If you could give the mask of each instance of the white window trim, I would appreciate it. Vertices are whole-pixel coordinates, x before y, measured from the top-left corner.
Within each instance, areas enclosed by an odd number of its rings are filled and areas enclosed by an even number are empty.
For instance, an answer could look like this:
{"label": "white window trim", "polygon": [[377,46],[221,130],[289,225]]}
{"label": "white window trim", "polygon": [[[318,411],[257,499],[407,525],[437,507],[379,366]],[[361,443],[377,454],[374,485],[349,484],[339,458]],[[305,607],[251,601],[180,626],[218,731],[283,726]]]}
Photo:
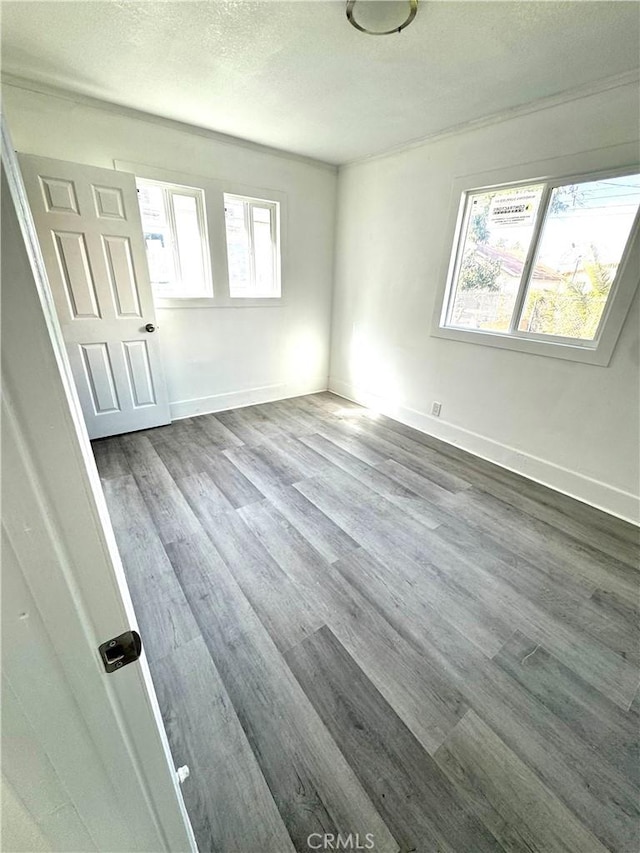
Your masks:
{"label": "white window trim", "polygon": [[[637,153],[630,145],[615,146],[616,152],[606,148],[608,156],[618,153],[623,165],[613,162],[609,168],[589,169],[592,160],[597,157],[598,151],[583,153],[582,157],[571,158],[575,167],[576,161],[582,159],[586,168],[577,173],[566,168],[569,158],[565,158],[458,178],[454,182],[452,190],[452,207],[449,221],[446,266],[442,273],[433,316],[431,334],[436,337],[604,366],[609,364],[638,285],[640,265],[640,211],[637,215],[594,341],[578,342],[574,339],[547,336],[535,337],[521,333],[514,329],[507,333],[474,330],[444,326],[459,265],[460,246],[465,217],[467,193],[507,186],[513,187],[543,183],[548,184],[541,199],[529,253],[525,265],[515,308],[519,308],[525,297],[529,270],[535,256],[535,245],[543,224],[546,206],[552,188],[584,180],[596,180],[604,177],[621,176],[638,172]],[[514,309],[513,317],[519,314]]]}
{"label": "white window trim", "polygon": [[171,232],[173,260],[178,287],[183,286],[182,274],[177,239],[177,229],[173,199],[174,194],[194,198],[196,206],[204,275],[204,283],[207,292],[196,296],[190,294],[161,297],[154,294],[154,304],[161,300],[175,300],[180,301],[198,299],[210,299],[214,297],[214,292],[212,275],[205,202],[205,193],[202,188],[148,178],[136,174],[136,181],[157,186],[169,197],[166,211]]}
{"label": "white window trim", "polygon": [[[274,189],[245,184],[232,180],[223,180],[159,167],[143,163],[113,159],[114,169],[131,173],[138,179],[194,187],[203,190],[210,256],[209,260],[213,283],[213,296],[185,298],[154,297],[155,309],[201,309],[240,308],[244,309],[285,307],[288,303],[287,283],[289,272],[289,256],[287,251],[288,225],[288,198],[286,193]],[[230,297],[226,247],[226,232],[224,210],[224,193],[230,195],[267,200],[279,203],[280,253],[280,297]]]}
{"label": "white window trim", "polygon": [[[231,284],[229,279],[229,297],[233,300],[251,300],[261,303],[265,301],[270,302],[280,301],[282,292],[281,271],[280,218],[280,203],[272,199],[265,199],[236,194],[225,191],[223,195],[223,206],[226,198],[243,203],[245,216],[245,221],[249,242],[249,258],[251,281],[255,283],[254,223],[251,214],[253,207],[268,208],[271,212],[270,220],[272,241],[275,246],[274,261],[274,280],[276,284],[277,294],[267,295],[262,296],[250,293],[246,296],[231,296]],[[228,252],[228,247],[226,241],[226,221],[225,223],[225,251]]]}

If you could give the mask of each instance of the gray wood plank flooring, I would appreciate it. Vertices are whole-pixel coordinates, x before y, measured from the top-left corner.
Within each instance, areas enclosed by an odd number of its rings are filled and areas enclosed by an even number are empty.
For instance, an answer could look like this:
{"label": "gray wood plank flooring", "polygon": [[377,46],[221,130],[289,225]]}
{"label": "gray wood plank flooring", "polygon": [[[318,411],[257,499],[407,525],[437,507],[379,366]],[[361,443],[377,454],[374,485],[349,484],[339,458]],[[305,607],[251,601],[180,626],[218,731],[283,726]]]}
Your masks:
{"label": "gray wood plank flooring", "polygon": [[[204,640],[199,636],[160,661],[154,666],[154,677],[159,703],[173,752],[190,769],[191,777],[198,780],[197,785],[189,785],[187,802],[192,821],[198,832],[198,842],[200,850],[278,850],[284,853],[295,849],[262,772]],[[260,815],[260,820],[247,820],[247,814]]]}
{"label": "gray wood plank flooring", "polygon": [[464,808],[458,793],[425,750],[328,628],[322,627],[314,636],[303,641],[284,656],[346,757],[364,783],[378,809],[403,850],[426,852],[433,850],[454,851],[463,850],[486,851],[501,849],[498,842],[472,812]]}
{"label": "gray wood plank flooring", "polygon": [[374,852],[475,853],[486,850],[636,853],[640,848],[639,535],[637,528],[326,392],[182,421],[163,427],[94,442],[94,452],[175,762],[192,770],[182,789],[201,852],[258,853],[339,849],[374,838]]}

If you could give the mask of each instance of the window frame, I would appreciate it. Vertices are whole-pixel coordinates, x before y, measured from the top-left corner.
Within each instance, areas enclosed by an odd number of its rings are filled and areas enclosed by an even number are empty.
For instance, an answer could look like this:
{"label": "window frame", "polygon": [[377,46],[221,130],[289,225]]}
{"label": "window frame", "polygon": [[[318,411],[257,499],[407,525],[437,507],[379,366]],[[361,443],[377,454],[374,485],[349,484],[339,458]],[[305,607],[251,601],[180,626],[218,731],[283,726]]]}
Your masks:
{"label": "window frame", "polygon": [[[486,181],[487,174],[478,177],[478,184],[472,176],[455,180],[452,192],[452,208],[455,212],[455,226],[450,231],[451,237],[446,274],[437,299],[432,322],[432,336],[600,365],[608,365],[637,288],[640,268],[640,208],[636,215],[593,341],[519,331],[517,327],[523,311],[531,274],[540,244],[552,191],[557,187],[640,173],[640,164],[633,164],[573,173],[558,171],[536,175],[534,166],[494,172],[495,180]],[[534,228],[511,318],[510,329],[505,332],[478,330],[446,325],[454,304],[454,297],[463,251],[470,206],[467,202],[474,193],[533,185],[544,184],[534,224]]]}
{"label": "window frame", "polygon": [[226,209],[227,199],[242,203],[249,244],[249,265],[251,281],[254,285],[256,278],[254,238],[254,222],[252,214],[254,207],[271,210],[270,227],[273,250],[274,289],[272,293],[263,295],[252,291],[242,295],[232,293],[230,275],[227,275],[228,287],[228,295],[231,300],[255,300],[260,303],[280,301],[282,296],[281,265],[280,220],[280,202],[276,200],[243,195],[225,190],[222,197],[225,223],[225,248],[228,271],[228,244],[226,226]]}
{"label": "window frame", "polygon": [[162,191],[165,202],[165,210],[171,238],[171,246],[176,283],[179,288],[183,286],[183,282],[174,203],[173,199],[175,195],[195,198],[203,270],[204,288],[202,292],[185,294],[173,293],[162,295],[155,293],[152,280],[150,283],[155,304],[169,300],[175,300],[181,303],[190,300],[213,299],[215,294],[211,266],[211,252],[209,243],[206,210],[206,197],[204,188],[190,186],[168,181],[147,178],[136,174],[136,187],[146,184],[159,187]]}
{"label": "window frame", "polygon": [[[153,297],[156,310],[179,309],[183,310],[206,309],[225,309],[282,308],[289,304],[288,282],[290,277],[292,260],[288,249],[288,223],[289,199],[288,194],[281,190],[240,182],[234,179],[225,179],[138,162],[116,159],[112,161],[115,169],[129,173],[137,180],[165,183],[193,187],[203,191],[207,226],[210,266],[213,283],[213,296],[197,298]],[[225,194],[268,200],[279,204],[280,252],[280,298],[230,297],[226,248],[226,230],[223,199]]]}

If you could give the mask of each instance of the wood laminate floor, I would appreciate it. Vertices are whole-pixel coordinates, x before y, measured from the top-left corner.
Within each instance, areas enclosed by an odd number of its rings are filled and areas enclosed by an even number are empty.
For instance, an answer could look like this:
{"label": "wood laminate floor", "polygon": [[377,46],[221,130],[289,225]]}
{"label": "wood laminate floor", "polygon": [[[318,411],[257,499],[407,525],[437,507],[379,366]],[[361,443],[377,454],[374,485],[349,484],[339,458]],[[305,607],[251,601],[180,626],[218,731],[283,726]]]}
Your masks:
{"label": "wood laminate floor", "polygon": [[639,851],[639,845],[638,530],[630,525],[327,393],[179,421],[169,426],[94,442],[94,450],[175,761],[192,771],[182,787],[201,853],[258,853],[342,849],[431,853]]}

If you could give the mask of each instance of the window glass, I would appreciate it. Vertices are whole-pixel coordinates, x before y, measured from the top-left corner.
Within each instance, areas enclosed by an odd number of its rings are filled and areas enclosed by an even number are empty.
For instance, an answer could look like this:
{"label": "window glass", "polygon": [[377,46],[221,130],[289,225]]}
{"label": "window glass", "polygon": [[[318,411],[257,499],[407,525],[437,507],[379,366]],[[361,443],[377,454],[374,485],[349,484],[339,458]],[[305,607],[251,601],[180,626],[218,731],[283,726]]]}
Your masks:
{"label": "window glass", "polygon": [[456,273],[456,285],[447,319],[447,325],[480,330],[507,332],[509,328],[534,230],[538,209],[544,186],[540,184],[523,187],[498,189],[468,194],[463,235]]}
{"label": "window glass", "polygon": [[230,297],[276,298],[280,296],[278,222],[279,206],[277,202],[263,202],[249,198],[224,194]]}
{"label": "window glass", "polygon": [[274,282],[274,249],[272,237],[271,212],[269,208],[262,208],[254,206],[252,209],[255,265],[255,280],[256,291],[269,293],[273,290]]}
{"label": "window glass", "polygon": [[209,251],[204,212],[204,194],[202,190],[187,188],[165,183],[137,180],[138,196],[150,278],[154,297],[187,298],[213,296],[209,264]]}
{"label": "window glass", "polygon": [[201,294],[204,288],[205,272],[202,243],[196,198],[189,195],[182,195],[174,192],[172,195],[175,223],[177,248],[180,267],[180,276],[185,296],[191,293]]}
{"label": "window glass", "polygon": [[627,176],[563,186],[553,189],[518,329],[523,332],[587,340],[595,338],[640,202],[640,176]]}
{"label": "window glass", "polygon": [[250,287],[251,274],[250,269],[250,253],[249,232],[245,215],[245,206],[243,202],[225,196],[225,215],[230,294],[232,295],[244,292]]}
{"label": "window glass", "polygon": [[158,186],[150,184],[138,184],[138,195],[150,277],[154,294],[161,296],[169,292],[173,288],[176,275],[174,264],[174,255],[163,190]]}

